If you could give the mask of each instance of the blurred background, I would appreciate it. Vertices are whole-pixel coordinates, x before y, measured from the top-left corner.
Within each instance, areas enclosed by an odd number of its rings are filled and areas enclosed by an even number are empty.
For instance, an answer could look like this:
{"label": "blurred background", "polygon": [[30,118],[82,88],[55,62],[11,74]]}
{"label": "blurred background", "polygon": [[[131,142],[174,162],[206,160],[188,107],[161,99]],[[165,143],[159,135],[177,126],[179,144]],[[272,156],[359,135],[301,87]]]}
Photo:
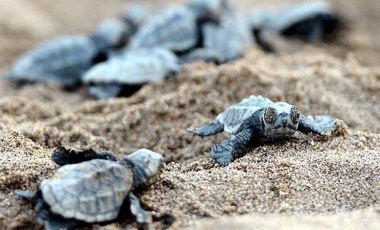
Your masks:
{"label": "blurred background", "polygon": [[[0,6],[0,95],[7,95],[13,90],[10,84],[3,79],[4,74],[18,55],[36,46],[39,43],[66,34],[87,34],[94,30],[104,18],[118,16],[123,9],[134,3],[143,3],[151,6],[153,13],[170,5],[183,3],[185,0],[168,0],[164,1],[152,0],[129,1],[125,0],[83,0],[79,1],[69,0],[36,0],[32,1],[24,0],[1,0]],[[336,56],[346,57],[349,53],[354,53],[359,62],[367,66],[378,66],[380,62],[380,25],[380,2],[376,0],[332,0],[332,5],[347,22],[350,30],[331,45],[319,45],[325,48],[322,52],[329,52]],[[269,0],[265,1],[255,0],[238,0],[230,2],[243,14],[248,14],[257,7],[262,6],[281,7],[302,1],[289,0],[283,1]]]}

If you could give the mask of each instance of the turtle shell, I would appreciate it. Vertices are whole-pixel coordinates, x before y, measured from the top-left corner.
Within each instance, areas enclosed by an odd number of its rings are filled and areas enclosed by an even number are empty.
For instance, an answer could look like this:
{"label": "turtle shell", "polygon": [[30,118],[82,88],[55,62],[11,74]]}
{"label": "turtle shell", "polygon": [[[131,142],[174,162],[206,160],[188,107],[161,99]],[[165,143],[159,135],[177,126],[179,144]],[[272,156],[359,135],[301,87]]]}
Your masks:
{"label": "turtle shell", "polygon": [[90,37],[91,37],[92,41],[96,44],[97,48],[101,50],[105,49],[114,48],[118,48],[122,47],[127,43],[128,39],[132,32],[128,25],[121,19],[114,18],[110,18],[103,21]]}
{"label": "turtle shell", "polygon": [[260,109],[273,105],[275,103],[270,100],[261,96],[255,96],[253,95],[244,99],[240,102],[227,108],[226,110],[217,116],[216,120],[220,123],[224,125],[224,131],[225,131],[231,134],[235,134],[245,119],[246,119],[255,112]]}
{"label": "turtle shell", "polygon": [[195,46],[198,40],[198,33],[195,16],[190,10],[185,7],[174,7],[166,10],[154,16],[144,24],[132,39],[130,47],[133,49],[145,47],[154,47],[158,46],[166,48],[173,51],[178,51],[178,52],[187,50]]}
{"label": "turtle shell", "polygon": [[105,62],[97,64],[84,74],[83,81],[87,83],[91,83],[104,84],[115,83],[131,85],[138,84],[144,84],[151,81],[158,81],[170,75],[178,72],[180,68],[176,56],[168,50],[159,48],[155,48],[149,52],[147,49],[137,50],[130,51],[123,55],[115,57]]}
{"label": "turtle shell", "polygon": [[92,61],[97,52],[97,49],[92,41],[88,38],[84,36],[65,36],[44,43],[21,56],[15,63],[7,76],[9,80],[20,82],[27,82],[31,83],[36,82],[54,82],[62,84],[64,86],[72,86],[78,84],[81,76],[85,71],[91,67]]}
{"label": "turtle shell", "polygon": [[97,159],[89,161],[64,166],[58,169],[52,178],[43,181],[40,186],[43,198],[50,207],[52,212],[60,215],[66,218],[73,218],[90,223],[107,221],[115,219],[118,216],[119,210],[132,187],[133,179],[132,170],[121,165],[116,162],[104,160]]}
{"label": "turtle shell", "polygon": [[203,40],[203,44],[205,48],[211,49],[217,51],[223,55],[224,61],[234,60],[240,56],[249,48],[253,45],[253,39],[249,31],[249,27],[236,12],[230,12],[223,15],[219,24],[213,23],[206,23],[202,26]]}

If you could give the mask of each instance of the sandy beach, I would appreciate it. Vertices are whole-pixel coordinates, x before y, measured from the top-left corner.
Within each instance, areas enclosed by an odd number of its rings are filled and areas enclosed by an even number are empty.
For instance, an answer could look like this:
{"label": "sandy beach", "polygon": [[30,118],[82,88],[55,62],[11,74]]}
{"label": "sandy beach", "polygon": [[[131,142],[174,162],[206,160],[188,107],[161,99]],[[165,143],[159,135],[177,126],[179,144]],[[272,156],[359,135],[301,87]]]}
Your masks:
{"label": "sandy beach", "polygon": [[[67,92],[56,85],[39,84],[17,87],[3,79],[4,73],[18,55],[44,40],[67,33],[87,33],[103,18],[116,14],[128,1],[111,1],[106,7],[99,1],[82,0],[74,11],[70,2],[59,0],[56,5],[48,0],[28,1],[17,0],[0,2],[0,24],[0,74],[0,229],[42,229],[36,222],[33,206],[15,196],[15,190],[24,189],[36,191],[41,180],[50,176],[58,166],[49,159],[53,149],[60,145],[81,148],[93,147],[114,152],[119,158],[141,148],[147,148],[162,154],[166,161],[165,170],[157,182],[137,196],[156,219],[169,214],[176,218],[170,226],[160,218],[149,227],[156,229],[380,229],[380,46],[378,42],[380,31],[378,27],[380,4],[373,0],[363,1],[356,12],[358,2],[349,1],[341,13],[351,21],[351,28],[334,43],[317,45],[300,44],[290,52],[267,54],[254,47],[238,60],[218,66],[199,62],[187,65],[179,75],[167,81],[148,84],[131,97],[102,100],[93,100],[84,87]],[[248,154],[225,167],[217,166],[210,158],[210,148],[229,136],[225,133],[203,139],[187,133],[186,128],[199,126],[212,120],[227,107],[251,95],[261,95],[275,101],[284,101],[297,105],[305,115],[331,114],[339,119],[339,132],[327,137],[297,133],[294,139],[285,142],[269,143],[248,150]],[[134,229],[138,227],[133,221],[127,220],[104,226],[93,226],[92,229]],[[238,8],[255,7],[248,1],[235,1]],[[339,7],[346,1],[333,1]],[[85,18],[81,11],[92,11]],[[19,12],[10,19],[12,10]]]}

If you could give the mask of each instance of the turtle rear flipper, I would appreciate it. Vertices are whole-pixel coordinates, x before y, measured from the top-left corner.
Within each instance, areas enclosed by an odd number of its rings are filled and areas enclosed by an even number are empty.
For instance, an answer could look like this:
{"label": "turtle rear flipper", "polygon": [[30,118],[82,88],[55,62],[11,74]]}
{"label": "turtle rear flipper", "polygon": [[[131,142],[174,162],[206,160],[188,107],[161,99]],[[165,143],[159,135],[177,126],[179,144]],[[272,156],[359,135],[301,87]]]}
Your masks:
{"label": "turtle rear flipper", "polygon": [[115,155],[111,152],[104,152],[91,148],[83,150],[78,150],[73,148],[57,147],[53,152],[52,157],[51,157],[53,161],[59,165],[63,166],[63,165],[79,163],[95,159],[101,159],[113,161],[117,161],[117,159]]}
{"label": "turtle rear flipper", "polygon": [[188,128],[187,131],[196,135],[198,135],[202,137],[214,135],[224,130],[224,126],[218,122],[216,121],[214,121],[210,123],[202,126],[198,128]]}
{"label": "turtle rear flipper", "polygon": [[318,115],[316,116],[310,116],[306,117],[302,116],[300,121],[299,124],[298,130],[305,133],[311,132],[314,133],[321,135],[330,135],[337,129],[336,120],[333,116],[327,115]]}
{"label": "turtle rear flipper", "polygon": [[136,217],[136,221],[141,224],[147,224],[152,222],[152,217],[150,213],[146,211],[142,208],[140,203],[138,199],[133,193],[129,193],[130,209],[131,213]]}

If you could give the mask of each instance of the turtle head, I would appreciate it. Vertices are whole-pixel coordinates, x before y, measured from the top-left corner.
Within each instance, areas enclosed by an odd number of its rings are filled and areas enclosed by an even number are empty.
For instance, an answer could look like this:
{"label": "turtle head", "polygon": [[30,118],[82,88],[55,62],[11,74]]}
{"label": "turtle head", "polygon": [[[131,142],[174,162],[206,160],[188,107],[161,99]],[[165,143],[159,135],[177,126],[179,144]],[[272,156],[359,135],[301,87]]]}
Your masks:
{"label": "turtle head", "polygon": [[298,128],[299,123],[301,116],[300,110],[296,107],[284,102],[278,102],[264,109],[263,120],[264,136],[270,139],[283,138],[290,137],[295,133]]}
{"label": "turtle head", "polygon": [[134,178],[135,186],[146,185],[150,185],[159,175],[163,169],[164,161],[163,157],[159,154],[154,152],[147,149],[140,149],[125,157],[121,162],[122,165],[124,162],[128,162],[132,165],[134,173]]}

